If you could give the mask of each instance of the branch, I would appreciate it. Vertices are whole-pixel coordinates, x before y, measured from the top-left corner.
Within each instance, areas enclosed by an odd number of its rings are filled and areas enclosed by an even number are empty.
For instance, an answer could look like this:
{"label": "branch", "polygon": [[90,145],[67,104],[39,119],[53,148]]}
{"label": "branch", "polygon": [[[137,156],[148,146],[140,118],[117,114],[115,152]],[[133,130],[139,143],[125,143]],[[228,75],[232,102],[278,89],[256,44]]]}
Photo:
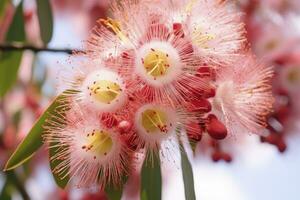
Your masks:
{"label": "branch", "polygon": [[64,48],[66,49],[53,48],[41,47],[37,47],[29,45],[20,44],[16,43],[12,43],[14,44],[0,44],[0,51],[19,51],[30,50],[36,53],[41,52],[47,52],[60,53],[64,53],[71,54],[76,52],[77,53],[84,53],[84,51],[80,50],[70,49]]}

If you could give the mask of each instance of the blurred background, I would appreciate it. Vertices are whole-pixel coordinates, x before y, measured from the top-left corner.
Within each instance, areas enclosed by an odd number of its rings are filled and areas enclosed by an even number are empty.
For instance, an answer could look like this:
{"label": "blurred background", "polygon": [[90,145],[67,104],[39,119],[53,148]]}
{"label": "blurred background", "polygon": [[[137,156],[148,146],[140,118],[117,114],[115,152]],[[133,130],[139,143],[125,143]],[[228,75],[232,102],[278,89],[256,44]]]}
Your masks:
{"label": "blurred background", "polygon": [[[300,180],[300,64],[300,0],[235,0],[238,7],[245,13],[243,17],[247,30],[247,35],[254,53],[267,64],[275,67],[276,75],[273,82],[274,94],[276,100],[274,112],[268,118],[267,137],[261,137],[241,134],[218,143],[206,137],[197,145],[196,154],[191,155],[194,173],[195,185],[197,199],[204,200],[300,200],[299,184]],[[0,169],[4,168],[5,163],[17,145],[26,135],[36,120],[49,104],[56,94],[56,78],[58,72],[65,66],[72,50],[80,50],[97,20],[109,15],[109,0],[0,0]],[[60,199],[107,199],[101,192],[71,188],[61,191],[55,184],[49,166],[47,149],[42,148],[31,160],[12,172],[0,172],[0,200],[8,200],[31,199],[35,200]],[[163,177],[163,200],[184,199],[184,193],[180,165],[175,167],[166,167]],[[138,189],[129,186],[124,190],[131,195],[122,199],[138,199]],[[131,182],[139,180],[135,176]]]}

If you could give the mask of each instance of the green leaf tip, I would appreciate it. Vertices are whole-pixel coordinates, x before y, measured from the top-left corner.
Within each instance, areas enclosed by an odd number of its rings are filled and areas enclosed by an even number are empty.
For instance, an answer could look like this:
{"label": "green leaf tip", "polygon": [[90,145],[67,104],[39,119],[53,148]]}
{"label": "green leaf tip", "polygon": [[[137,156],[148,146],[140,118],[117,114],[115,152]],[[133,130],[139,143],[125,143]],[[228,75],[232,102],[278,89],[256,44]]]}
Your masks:
{"label": "green leaf tip", "polygon": [[63,94],[59,96],[58,96],[46,110],[39,118],[34,125],[28,134],[18,146],[12,155],[7,162],[5,166],[4,171],[8,171],[16,168],[24,163],[30,159],[34,154],[43,144],[43,139],[42,135],[44,131],[44,127],[43,127],[45,123],[55,111],[57,107],[59,107],[63,103],[62,99],[66,96]]}

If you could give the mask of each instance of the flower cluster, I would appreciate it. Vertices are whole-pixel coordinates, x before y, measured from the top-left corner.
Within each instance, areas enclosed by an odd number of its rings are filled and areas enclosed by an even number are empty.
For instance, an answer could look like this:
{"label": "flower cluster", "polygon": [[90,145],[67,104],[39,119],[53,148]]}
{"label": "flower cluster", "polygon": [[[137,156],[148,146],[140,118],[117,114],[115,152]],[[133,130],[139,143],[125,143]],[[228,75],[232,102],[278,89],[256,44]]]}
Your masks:
{"label": "flower cluster", "polygon": [[45,138],[51,148],[60,148],[52,158],[54,160],[63,160],[55,169],[55,173],[68,175],[80,186],[84,187],[96,185],[117,184],[133,162],[133,154],[143,149],[154,153],[164,151],[163,144],[177,142],[178,130],[184,130],[191,142],[201,141],[202,134],[206,134],[217,141],[239,133],[261,133],[265,125],[265,118],[271,110],[273,102],[270,83],[273,74],[272,69],[258,62],[250,52],[245,35],[244,25],[241,21],[241,14],[236,9],[233,3],[217,0],[176,0],[160,1],[126,0],[112,3],[111,8],[113,17],[99,20],[86,44],[85,54],[76,54],[70,59],[77,64],[60,74],[59,91],[66,91],[67,108],[63,114],[58,114],[49,121]]}
{"label": "flower cluster", "polygon": [[299,119],[300,111],[298,101],[299,97],[300,77],[299,41],[300,35],[299,26],[300,2],[295,0],[269,0],[263,1],[249,0],[241,3],[242,9],[246,12],[245,21],[247,26],[248,36],[255,52],[258,56],[262,57],[271,65],[273,65],[276,73],[272,84],[273,88],[273,92],[275,99],[274,110],[267,120],[268,127],[267,135],[261,137],[261,142],[272,144],[277,148],[279,152],[285,152],[288,146],[287,139],[292,134],[299,132],[299,127],[296,126]]}

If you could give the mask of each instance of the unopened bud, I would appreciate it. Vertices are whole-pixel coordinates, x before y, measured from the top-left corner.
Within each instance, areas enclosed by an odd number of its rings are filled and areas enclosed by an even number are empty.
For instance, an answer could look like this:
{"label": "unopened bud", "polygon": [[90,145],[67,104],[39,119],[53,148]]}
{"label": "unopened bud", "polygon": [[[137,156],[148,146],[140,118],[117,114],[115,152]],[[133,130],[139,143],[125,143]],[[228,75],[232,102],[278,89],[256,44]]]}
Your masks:
{"label": "unopened bud", "polygon": [[213,139],[220,140],[225,139],[227,135],[227,130],[224,124],[218,120],[216,116],[211,114],[211,115],[208,116],[208,122],[206,124],[206,129],[208,133]]}
{"label": "unopened bud", "polygon": [[191,106],[189,110],[193,112],[196,112],[207,113],[211,111],[211,105],[209,101],[205,99],[201,98],[202,99],[193,99],[191,102]]}
{"label": "unopened bud", "polygon": [[122,134],[128,133],[132,127],[132,123],[126,120],[122,120],[124,121],[119,122],[118,127],[119,132]]}

